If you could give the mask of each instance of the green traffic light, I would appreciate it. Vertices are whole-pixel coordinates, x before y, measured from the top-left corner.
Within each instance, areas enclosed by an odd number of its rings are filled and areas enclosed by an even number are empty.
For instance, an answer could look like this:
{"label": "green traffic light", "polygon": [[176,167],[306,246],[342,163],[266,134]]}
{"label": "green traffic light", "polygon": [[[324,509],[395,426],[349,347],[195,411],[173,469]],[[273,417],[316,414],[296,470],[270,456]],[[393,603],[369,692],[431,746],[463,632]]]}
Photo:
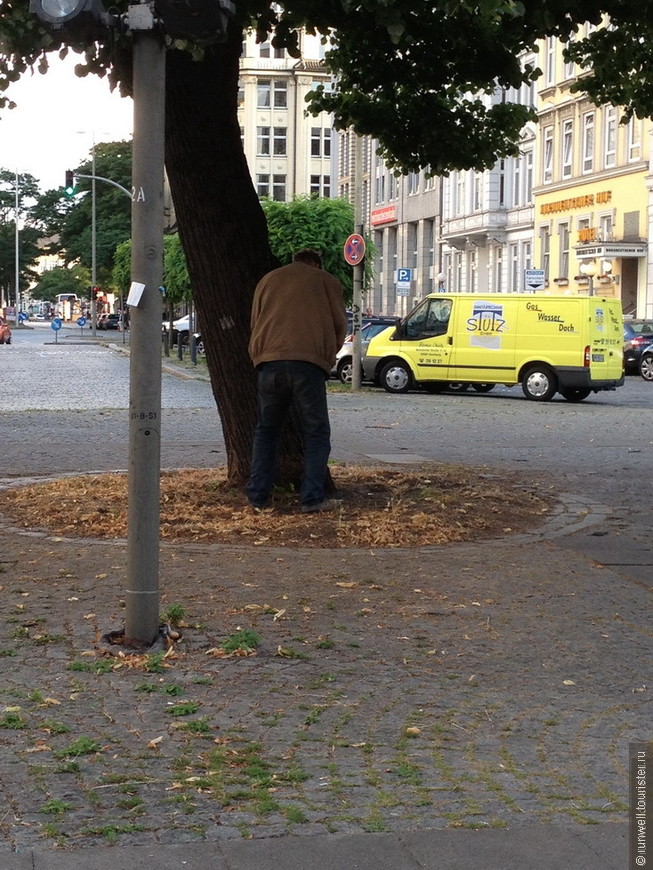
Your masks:
{"label": "green traffic light", "polygon": [[74,174],[72,170],[66,170],[65,177],[65,184],[64,188],[65,192],[68,196],[72,196],[75,192]]}

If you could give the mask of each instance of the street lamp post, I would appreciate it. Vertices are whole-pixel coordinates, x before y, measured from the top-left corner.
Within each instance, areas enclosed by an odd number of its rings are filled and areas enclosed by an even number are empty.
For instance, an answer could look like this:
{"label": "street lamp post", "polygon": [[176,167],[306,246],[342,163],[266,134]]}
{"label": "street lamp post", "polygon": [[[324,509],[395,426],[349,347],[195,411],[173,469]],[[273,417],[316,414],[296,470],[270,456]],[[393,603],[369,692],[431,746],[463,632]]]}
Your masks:
{"label": "street lamp post", "polygon": [[597,268],[594,260],[590,260],[590,261],[582,263],[580,267],[580,272],[588,278],[588,296],[594,296],[594,278],[597,273]]}

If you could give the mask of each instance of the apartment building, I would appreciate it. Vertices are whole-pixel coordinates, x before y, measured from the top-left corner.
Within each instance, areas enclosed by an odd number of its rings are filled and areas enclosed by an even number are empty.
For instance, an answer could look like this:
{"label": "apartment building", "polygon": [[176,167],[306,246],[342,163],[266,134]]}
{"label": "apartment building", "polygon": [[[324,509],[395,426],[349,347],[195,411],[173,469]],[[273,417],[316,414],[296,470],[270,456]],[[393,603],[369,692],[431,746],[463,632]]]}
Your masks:
{"label": "apartment building", "polygon": [[571,87],[583,73],[563,60],[561,43],[549,37],[543,44],[543,75],[539,82],[538,107],[539,123],[538,176],[534,194],[534,239],[537,262],[544,271],[546,289],[574,293],[596,292],[620,298],[625,313],[651,316],[647,294],[650,176],[650,121],[633,118],[623,124],[620,110],[612,106],[595,107],[582,93],[572,93]]}
{"label": "apartment building", "polygon": [[[376,244],[374,308],[385,313],[403,315],[423,296],[439,288],[455,292],[511,293],[532,290],[526,276],[534,270],[544,271],[544,281],[535,292],[564,293],[599,293],[621,298],[625,313],[653,317],[653,237],[653,174],[650,164],[651,122],[634,118],[624,124],[616,107],[595,107],[582,92],[572,93],[571,87],[583,73],[564,61],[562,43],[553,38],[542,41],[538,55],[523,60],[541,67],[544,75],[532,85],[483,97],[489,101],[507,100],[535,107],[539,122],[525,125],[517,157],[498,161],[490,170],[454,172],[444,178],[432,178],[425,172],[396,177],[376,155],[376,142],[366,143],[364,173],[368,186],[364,225]],[[343,173],[339,157],[339,194],[351,197],[351,176]],[[341,133],[339,153],[352,149],[351,141],[344,147]]]}
{"label": "apartment building", "polygon": [[332,195],[332,145],[334,141],[331,117],[325,113],[315,118],[306,114],[305,96],[319,84],[330,87],[331,79],[323,64],[324,49],[318,37],[301,32],[299,36],[301,59],[291,58],[286,50],[273,47],[270,41],[256,44],[256,32],[246,33],[240,63],[238,115],[246,158],[259,197],[269,197],[281,201],[290,201],[296,195],[314,195],[328,197]]}

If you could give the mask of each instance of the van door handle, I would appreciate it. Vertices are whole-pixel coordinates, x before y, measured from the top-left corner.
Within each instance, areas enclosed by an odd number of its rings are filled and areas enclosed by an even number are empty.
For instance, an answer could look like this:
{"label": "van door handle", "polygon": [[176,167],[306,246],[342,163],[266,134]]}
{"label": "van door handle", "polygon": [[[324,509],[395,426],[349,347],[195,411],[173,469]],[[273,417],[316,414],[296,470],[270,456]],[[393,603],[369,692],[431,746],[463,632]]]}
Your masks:
{"label": "van door handle", "polygon": [[451,345],[453,344],[453,336],[448,336],[447,341],[448,344]]}

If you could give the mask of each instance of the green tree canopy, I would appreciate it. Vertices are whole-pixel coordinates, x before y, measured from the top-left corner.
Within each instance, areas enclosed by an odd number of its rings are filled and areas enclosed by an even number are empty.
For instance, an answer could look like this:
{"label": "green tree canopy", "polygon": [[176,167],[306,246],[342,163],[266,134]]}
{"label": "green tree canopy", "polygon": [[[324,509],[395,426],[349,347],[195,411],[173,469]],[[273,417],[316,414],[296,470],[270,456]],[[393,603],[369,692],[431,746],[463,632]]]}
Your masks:
{"label": "green tree canopy", "polygon": [[[106,289],[110,286],[114,254],[119,244],[130,238],[131,230],[131,199],[114,186],[102,181],[96,181],[96,260],[98,285]],[[73,204],[66,210],[61,230],[60,244],[67,263],[78,262],[90,269],[92,250],[92,211],[91,180],[87,178],[78,178]],[[96,143],[95,150],[95,175],[114,181],[127,189],[131,189],[131,143],[125,142]],[[90,158],[75,170],[81,175],[93,175],[93,164]]]}
{"label": "green tree canopy", "polygon": [[30,293],[33,299],[38,300],[54,302],[58,294],[65,293],[76,293],[80,299],[88,299],[89,278],[88,271],[81,266],[75,266],[70,269],[65,267],[58,267],[44,272],[35,286],[31,289]]}
{"label": "green tree canopy", "polygon": [[345,289],[346,300],[350,302],[352,293],[352,269],[343,259],[343,242],[354,230],[354,208],[348,201],[343,199],[326,199],[304,196],[299,196],[289,203],[266,199],[261,203],[266,218],[272,255],[282,265],[291,262],[293,253],[302,248],[312,248],[321,252],[324,268],[339,279]]}

